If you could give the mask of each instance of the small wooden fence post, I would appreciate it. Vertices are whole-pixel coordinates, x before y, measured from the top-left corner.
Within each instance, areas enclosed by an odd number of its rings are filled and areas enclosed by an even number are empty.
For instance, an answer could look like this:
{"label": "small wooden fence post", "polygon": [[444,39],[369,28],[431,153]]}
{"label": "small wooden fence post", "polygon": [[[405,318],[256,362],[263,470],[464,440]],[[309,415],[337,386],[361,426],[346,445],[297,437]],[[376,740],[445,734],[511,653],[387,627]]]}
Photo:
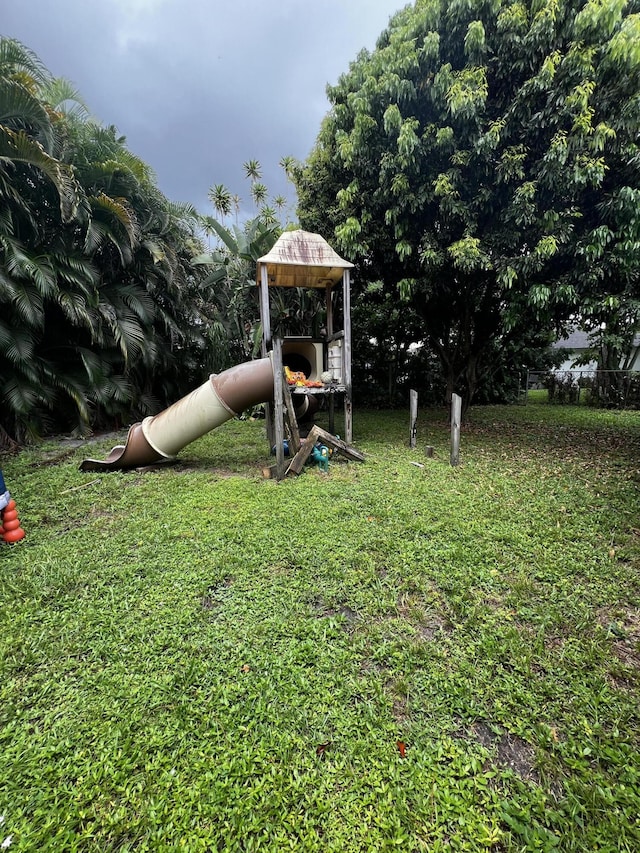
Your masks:
{"label": "small wooden fence post", "polygon": [[410,448],[416,448],[417,427],[418,405],[418,393],[414,390],[410,390]]}
{"label": "small wooden fence post", "polygon": [[461,411],[462,403],[461,397],[453,393],[451,403],[451,451],[450,462],[452,466],[457,466],[459,462],[460,440]]}

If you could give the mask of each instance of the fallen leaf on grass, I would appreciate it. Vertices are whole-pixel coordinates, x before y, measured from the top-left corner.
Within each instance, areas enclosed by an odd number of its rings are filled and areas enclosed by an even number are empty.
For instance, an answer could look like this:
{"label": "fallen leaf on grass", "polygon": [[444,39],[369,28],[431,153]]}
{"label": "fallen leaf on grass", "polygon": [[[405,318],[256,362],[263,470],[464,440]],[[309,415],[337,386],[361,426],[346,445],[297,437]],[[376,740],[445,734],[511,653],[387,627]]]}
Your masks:
{"label": "fallen leaf on grass", "polygon": [[406,757],[406,745],[404,741],[398,740],[396,743],[401,759]]}
{"label": "fallen leaf on grass", "polygon": [[320,744],[316,747],[316,754],[319,758],[323,759],[326,757],[326,753],[330,746],[331,746],[331,742],[328,742]]}
{"label": "fallen leaf on grass", "polygon": [[250,665],[246,664],[245,664],[241,667],[241,671],[245,673],[248,673],[251,669]]}

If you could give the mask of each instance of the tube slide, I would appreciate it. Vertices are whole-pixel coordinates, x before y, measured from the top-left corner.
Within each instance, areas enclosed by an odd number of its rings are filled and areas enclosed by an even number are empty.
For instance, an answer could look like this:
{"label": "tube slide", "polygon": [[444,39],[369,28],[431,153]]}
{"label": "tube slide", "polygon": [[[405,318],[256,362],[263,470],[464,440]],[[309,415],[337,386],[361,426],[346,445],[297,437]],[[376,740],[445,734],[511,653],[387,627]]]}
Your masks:
{"label": "tube slide", "polygon": [[267,357],[234,366],[218,375],[214,374],[201,386],[157,415],[148,417],[130,427],[125,445],[116,445],[105,460],[85,459],[80,466],[81,471],[113,470],[144,466],[172,460],[180,450],[190,443],[253,405],[273,401],[274,387],[273,368],[271,358]]}

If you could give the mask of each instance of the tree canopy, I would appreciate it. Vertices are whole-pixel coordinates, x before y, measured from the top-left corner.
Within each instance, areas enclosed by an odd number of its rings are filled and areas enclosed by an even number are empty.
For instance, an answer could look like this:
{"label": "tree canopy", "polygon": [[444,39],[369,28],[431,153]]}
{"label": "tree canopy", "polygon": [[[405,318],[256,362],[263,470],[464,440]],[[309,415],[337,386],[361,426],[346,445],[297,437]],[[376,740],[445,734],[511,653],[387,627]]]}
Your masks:
{"label": "tree canopy", "polygon": [[151,169],[131,152],[114,127],[104,127],[93,120],[77,92],[65,81],[54,78],[33,52],[13,39],[1,38],[0,51],[0,438],[18,440],[51,429],[84,428],[147,414],[185,388],[202,353],[198,341],[202,336],[203,274],[190,264],[193,256],[203,250],[198,237],[199,219],[194,209],[168,201],[158,189]]}
{"label": "tree canopy", "polygon": [[638,295],[640,263],[640,93],[640,19],[638,0],[420,0],[395,14],[372,52],[362,51],[328,94],[332,105],[308,161],[295,172],[301,227],[325,231],[329,222],[340,250],[357,263],[362,281],[381,279],[392,293],[408,301],[421,318],[424,338],[441,359],[449,389],[464,393],[468,402],[495,367],[496,358],[520,341],[526,348],[556,322],[576,312],[600,319]]}

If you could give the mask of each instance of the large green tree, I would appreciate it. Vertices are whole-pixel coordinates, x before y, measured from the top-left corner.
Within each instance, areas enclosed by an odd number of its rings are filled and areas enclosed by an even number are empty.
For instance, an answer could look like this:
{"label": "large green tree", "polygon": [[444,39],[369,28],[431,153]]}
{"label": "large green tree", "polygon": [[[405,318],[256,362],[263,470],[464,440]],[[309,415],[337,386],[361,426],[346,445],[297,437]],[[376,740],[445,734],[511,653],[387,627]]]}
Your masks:
{"label": "large green tree", "polygon": [[358,263],[361,281],[381,279],[392,292],[409,302],[422,320],[425,339],[440,359],[449,390],[463,393],[467,402],[492,372],[498,353],[577,311],[603,317],[608,306],[638,292],[640,261],[640,152],[640,19],[637,0],[418,0],[395,15],[372,52],[362,51],[328,94],[332,105],[307,163],[295,171],[302,227],[324,231],[332,227],[339,249]]}

